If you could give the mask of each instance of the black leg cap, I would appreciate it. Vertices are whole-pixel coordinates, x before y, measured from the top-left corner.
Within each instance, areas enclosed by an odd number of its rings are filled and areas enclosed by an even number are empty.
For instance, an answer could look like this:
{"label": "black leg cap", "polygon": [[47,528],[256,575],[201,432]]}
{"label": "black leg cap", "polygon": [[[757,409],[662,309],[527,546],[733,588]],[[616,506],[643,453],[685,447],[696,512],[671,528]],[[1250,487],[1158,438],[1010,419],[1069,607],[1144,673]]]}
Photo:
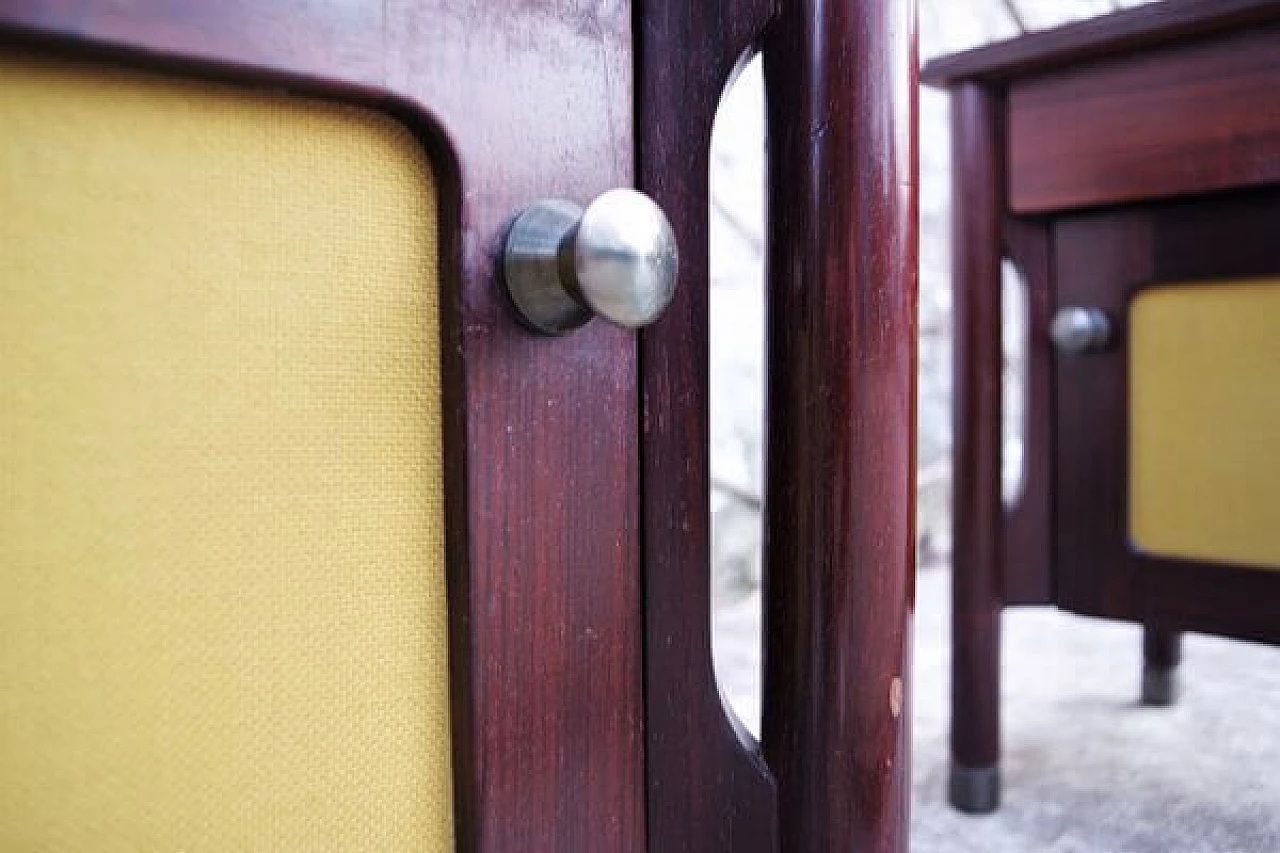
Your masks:
{"label": "black leg cap", "polygon": [[948,789],[948,795],[951,805],[959,811],[970,814],[990,814],[998,809],[1000,802],[1000,772],[998,766],[970,768],[953,762],[950,769]]}
{"label": "black leg cap", "polygon": [[1148,707],[1170,707],[1176,704],[1180,690],[1177,667],[1164,668],[1154,666],[1148,663],[1143,666],[1140,699],[1141,705]]}

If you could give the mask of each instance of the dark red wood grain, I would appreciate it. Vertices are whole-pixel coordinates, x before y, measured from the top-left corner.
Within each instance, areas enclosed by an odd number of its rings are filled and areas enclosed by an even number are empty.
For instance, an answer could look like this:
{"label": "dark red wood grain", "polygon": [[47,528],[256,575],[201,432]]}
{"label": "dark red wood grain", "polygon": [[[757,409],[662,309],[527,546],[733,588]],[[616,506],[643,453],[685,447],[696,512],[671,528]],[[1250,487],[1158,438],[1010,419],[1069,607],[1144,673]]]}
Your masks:
{"label": "dark red wood grain", "polygon": [[[839,7],[796,1],[771,43],[773,261],[771,388],[783,403],[771,417],[773,453],[770,507],[772,587],[781,591],[770,617],[772,751],[786,775],[787,828],[778,827],[774,784],[757,750],[719,703],[710,659],[706,391],[707,142],[721,90],[775,11],[767,0],[637,3],[632,21],[624,4],[415,0],[357,3],[148,0],[129,4],[0,0],[0,30],[10,38],[142,66],[356,102],[390,111],[415,130],[431,153],[440,193],[447,514],[458,848],[469,851],[551,851],[904,849],[906,828],[909,611],[912,594],[915,279],[914,4],[872,0]],[[518,209],[546,196],[584,201],[630,179],[636,115],[641,183],[669,210],[683,248],[680,294],[665,319],[643,337],[642,410],[634,337],[599,323],[563,339],[534,338],[513,321],[494,282],[494,253],[504,225]],[[643,430],[645,625],[641,626],[639,431]],[[632,113],[631,23],[640,49],[636,110]],[[648,733],[643,726],[641,636],[646,644]]]}
{"label": "dark red wood grain", "polygon": [[1280,113],[1274,95],[1280,87],[1280,26],[1273,25],[1066,69],[1011,84],[1008,95],[1009,205],[1016,212],[1041,212],[1280,183]]}
{"label": "dark red wood grain", "polygon": [[679,281],[674,301],[656,324],[642,332],[644,544],[649,841],[652,851],[768,853],[782,849],[777,831],[773,780],[754,741],[724,706],[715,682],[711,651],[708,371],[708,303],[709,143],[719,98],[773,13],[772,0],[724,0],[690,3],[685,0],[650,0],[637,4],[639,185],[667,211],[680,245]]}
{"label": "dark red wood grain", "polygon": [[[955,492],[952,752],[957,766],[995,767],[999,754],[999,615],[1002,604],[1051,602],[1071,611],[1137,622],[1167,640],[1188,629],[1280,644],[1280,573],[1247,567],[1167,559],[1137,552],[1128,537],[1128,427],[1127,326],[1130,301],[1144,286],[1280,274],[1275,224],[1280,218],[1280,152],[1274,104],[1280,17],[1278,0],[1168,0],[934,61],[924,70],[926,82],[949,87],[953,111],[956,344]],[[1006,252],[1023,268],[1031,290],[1024,493],[1011,507],[1000,510],[1000,343],[998,250],[993,234],[1002,217]],[[1057,306],[1102,307],[1116,326],[1106,351],[1073,358],[1056,355],[1045,332]],[[1149,650],[1157,660],[1173,660],[1172,643]]]}
{"label": "dark red wood grain", "polygon": [[583,201],[632,179],[632,56],[629,12],[625,4],[416,0],[363,3],[142,0],[133,3],[0,1],[0,29],[153,67],[262,84],[388,107],[418,129],[432,154],[440,192],[448,553],[458,845],[465,851],[642,851],[645,847],[638,499],[638,387],[634,336],[598,322],[564,339],[540,339],[522,330],[498,296],[492,257],[504,224],[519,208],[544,197]]}
{"label": "dark red wood grain", "polygon": [[970,82],[952,92],[953,199],[963,200],[953,221],[955,339],[954,344],[954,439],[952,685],[951,749],[953,762],[966,769],[996,767],[999,757],[999,705],[1001,574],[1001,398],[1002,388],[1000,226],[1003,208],[1002,103],[992,91]]}
{"label": "dark red wood grain", "polygon": [[764,722],[765,755],[777,778],[782,847],[797,853],[906,850],[909,793],[910,627],[914,593],[914,475],[916,295],[916,65],[914,4],[895,0],[855,0],[836,4],[799,0],[787,3],[764,45],[769,137],[769,227],[767,351],[766,628]]}
{"label": "dark red wood grain", "polygon": [[1057,225],[1059,299],[1063,304],[1100,306],[1117,320],[1116,341],[1104,352],[1084,358],[1056,359],[1057,419],[1055,538],[1059,570],[1056,600],[1062,607],[1085,614],[1130,620],[1169,631],[1191,630],[1274,643],[1280,642],[1280,573],[1248,567],[1165,558],[1134,550],[1128,535],[1128,307],[1143,288],[1280,275],[1280,245],[1274,238],[1275,223],[1280,220],[1280,188],[1258,191],[1135,206],[1064,217]]}
{"label": "dark red wood grain", "polygon": [[[1135,611],[1137,577],[1123,549],[1107,548],[1105,542],[1122,543],[1127,540],[1127,379],[1123,367],[1127,338],[1125,320],[1128,308],[1128,290],[1118,282],[1150,282],[1152,275],[1151,222],[1135,209],[1119,209],[1096,215],[1059,220],[1055,223],[1056,273],[1060,305],[1099,307],[1118,322],[1109,350],[1083,358],[1055,357],[1056,415],[1055,477],[1055,563],[1062,568],[1056,581],[1055,600],[1058,605],[1084,614],[1117,616]],[[1120,430],[1113,438],[1104,434],[1107,428]]]}
{"label": "dark red wood grain", "polygon": [[1193,37],[1280,21],[1280,3],[1275,0],[1161,0],[1150,4],[989,45],[931,61],[923,68],[922,79],[927,85],[943,87],[964,81],[997,83],[1115,55],[1124,55]]}
{"label": "dark red wood grain", "polygon": [[1002,505],[1000,555],[1000,590],[1003,604],[1038,604],[1052,601],[1052,522],[1053,360],[1049,332],[1054,306],[1052,227],[1045,221],[1005,216],[1003,225],[1005,254],[1021,272],[1026,289],[1027,310],[1026,351],[1024,355],[1022,474],[1020,488],[1012,502]]}

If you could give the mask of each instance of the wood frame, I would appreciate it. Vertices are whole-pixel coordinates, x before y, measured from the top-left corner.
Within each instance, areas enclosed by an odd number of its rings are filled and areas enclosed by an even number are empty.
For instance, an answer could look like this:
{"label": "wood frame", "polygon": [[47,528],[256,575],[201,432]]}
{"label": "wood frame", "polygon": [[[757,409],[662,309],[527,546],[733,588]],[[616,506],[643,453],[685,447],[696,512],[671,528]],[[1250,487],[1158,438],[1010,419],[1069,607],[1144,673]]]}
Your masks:
{"label": "wood frame", "polygon": [[[624,4],[550,10],[535,0],[494,5],[491,0],[392,0],[386,4],[232,3],[149,0],[127,6],[0,0],[0,38],[128,64],[356,102],[390,112],[416,131],[440,173],[448,552],[458,845],[466,851],[583,850],[906,850],[908,800],[909,630],[913,594],[916,259],[916,70],[914,2],[855,0],[836,9],[814,0],[637,1],[630,21]],[[742,59],[760,45],[766,54],[772,126],[781,129],[771,149],[770,396],[779,403],[770,421],[768,696],[763,754],[722,708],[710,661],[707,458],[707,284],[708,141],[718,99]],[[601,322],[554,341],[525,332],[504,305],[493,275],[496,245],[512,214],[537,199],[558,196],[584,202],[604,189],[631,183],[635,140],[640,184],[669,212],[683,251],[677,300],[641,341]],[[633,136],[630,25],[640,54]]]}
{"label": "wood frame", "polygon": [[[636,349],[634,337],[600,322],[560,341],[525,333],[507,309],[494,280],[493,253],[508,217],[536,199],[559,196],[584,202],[603,190],[631,183],[631,25],[624,7],[594,13],[591,32],[580,32],[570,15],[547,15],[535,2],[446,4],[423,0],[371,4],[143,2],[130,4],[0,2],[0,32],[10,41],[164,71],[255,85],[282,86],[308,95],[353,101],[392,113],[418,133],[439,175],[447,536],[456,830],[460,850],[645,850],[644,758],[639,555]],[[578,64],[564,64],[548,48],[521,45],[553,45],[581,56]]]}
{"label": "wood frame", "polygon": [[[1223,101],[1225,92],[1274,72],[1262,51],[1280,29],[1278,0],[1168,0],[936,60],[925,67],[921,79],[952,94],[954,197],[966,200],[954,212],[955,372],[955,474],[951,802],[963,811],[991,812],[999,803],[999,615],[1006,604],[1052,603],[1084,613],[1136,620],[1145,626],[1144,657],[1147,674],[1169,675],[1179,660],[1178,632],[1187,628],[1274,642],[1280,629],[1261,604],[1280,591],[1264,573],[1162,562],[1158,580],[1149,558],[1133,555],[1124,537],[1125,428],[1123,358],[1111,358],[1106,394],[1079,385],[1049,347],[1047,328],[1069,279],[1096,287],[1087,297],[1074,288],[1070,304],[1090,304],[1101,298],[1122,315],[1114,272],[1099,280],[1109,261],[1153,264],[1149,232],[1155,223],[1186,228],[1199,202],[1152,202],[1164,198],[1277,183],[1275,131],[1258,123],[1274,119]],[[1001,503],[1001,371],[1000,259],[1014,259],[1028,279],[1030,318],[1024,489],[1012,507]],[[1123,158],[1125,137],[1107,133],[1108,123],[1127,113],[1152,119],[1146,146],[1213,158],[1212,166],[1183,173],[1098,171],[1088,157]],[[1179,135],[1179,120],[1196,96],[1166,85],[1162,103],[1148,102],[1149,88],[1120,83],[1191,74],[1217,93],[1215,131],[1238,124],[1248,130],[1221,149]],[[1110,475],[1086,486],[1068,487],[1062,472],[1084,462],[1102,440]],[[1170,240],[1157,256],[1166,270],[1206,269],[1211,250],[1190,257]],[[1070,93],[1103,91],[1107,84],[1121,88],[1106,107],[1076,104]],[[1047,145],[1044,128],[1059,127],[1073,108],[1075,132],[1060,145]],[[1252,269],[1272,268],[1257,256],[1263,243],[1239,235],[1232,244],[1254,258]],[[1212,584],[1229,584],[1238,591],[1203,600]],[[1131,205],[1094,213],[1077,209],[1118,202]],[[1029,170],[1054,170],[1050,179]]]}
{"label": "wood frame", "polygon": [[[728,0],[690,5],[682,0],[650,0],[640,5],[640,184],[669,212],[683,250],[678,295],[665,317],[642,334],[649,799],[649,840],[654,850],[733,851],[906,850],[908,809],[909,617],[913,599],[916,248],[915,3],[892,0],[856,0],[837,11],[815,1]],[[715,107],[737,68],[757,46],[763,51],[769,107],[768,434],[764,755],[723,706],[711,672],[709,562],[707,285],[708,149]],[[840,60],[852,45],[860,62]]]}
{"label": "wood frame", "polygon": [[643,417],[644,544],[649,842],[658,851],[730,850],[745,853],[773,853],[779,849],[776,788],[757,743],[724,705],[716,684],[711,647],[709,351],[709,280],[710,140],[719,99],[778,12],[772,0],[725,0],[691,5],[681,0],[651,0],[640,4],[637,25],[640,67],[637,110],[640,186],[668,213],[682,250],[675,299],[660,320],[641,334]]}
{"label": "wood frame", "polygon": [[1157,4],[1147,5],[1042,31],[930,61],[922,70],[922,82],[931,87],[948,88],[965,80],[999,88],[1015,79],[1029,77],[1042,72],[1150,48],[1280,20],[1280,10],[1274,0],[1164,0]]}
{"label": "wood frame", "polygon": [[1051,565],[1052,518],[1053,498],[1051,484],[1053,422],[1053,360],[1048,329],[1057,303],[1053,286],[1054,245],[1052,228],[1048,223],[1022,217],[1003,217],[1003,256],[1021,272],[1026,289],[1027,318],[1022,436],[1023,442],[1023,468],[1019,490],[1012,502],[1004,502],[1000,527],[1001,569],[1000,585],[1005,604],[1035,604],[1051,602],[1053,595]]}
{"label": "wood frame", "polygon": [[[1097,305],[1120,320],[1113,345],[1090,358],[1059,359],[1056,366],[1057,452],[1056,563],[1061,567],[1056,602],[1062,608],[1084,614],[1136,621],[1168,631],[1193,630],[1280,645],[1280,619],[1274,608],[1280,597],[1280,572],[1214,562],[1164,558],[1133,549],[1128,537],[1128,308],[1139,294],[1150,288],[1280,275],[1280,247],[1273,238],[1275,225],[1280,219],[1280,189],[1273,188],[1069,215],[1058,220],[1058,292],[1064,303]],[[1153,662],[1173,656],[1151,644]]]}
{"label": "wood frame", "polygon": [[1013,212],[1028,214],[1267,185],[1280,182],[1280,118],[1271,96],[1280,85],[1280,69],[1270,56],[1280,35],[1280,23],[1237,31],[1225,31],[1211,39],[1153,48],[1134,55],[1119,56],[1010,81],[1008,95],[1008,203]]}

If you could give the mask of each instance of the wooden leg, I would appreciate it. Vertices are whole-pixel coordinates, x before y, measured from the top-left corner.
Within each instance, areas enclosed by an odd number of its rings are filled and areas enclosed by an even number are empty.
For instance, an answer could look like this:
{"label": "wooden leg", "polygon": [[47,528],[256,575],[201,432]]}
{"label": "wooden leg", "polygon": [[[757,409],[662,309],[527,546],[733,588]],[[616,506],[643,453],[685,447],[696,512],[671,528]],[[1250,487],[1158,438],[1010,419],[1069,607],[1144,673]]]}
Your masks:
{"label": "wooden leg", "polygon": [[958,567],[953,581],[951,763],[948,786],[949,801],[957,810],[977,814],[990,813],[998,808],[1000,799],[999,745],[1000,729],[1000,620],[999,607],[980,575],[989,572],[989,567],[979,567],[977,572],[964,573]]}
{"label": "wooden leg", "polygon": [[952,718],[949,800],[958,810],[983,814],[997,809],[999,801],[999,615],[1002,604],[1000,536],[1001,377],[1000,264],[1001,170],[998,165],[1000,110],[996,95],[976,84],[965,84],[953,92],[953,137],[955,292],[955,407],[953,533]]}
{"label": "wooden leg", "polygon": [[1182,651],[1182,636],[1180,632],[1144,626],[1143,637],[1143,664],[1140,701],[1142,705],[1150,707],[1169,707],[1176,703],[1179,692],[1178,672]]}
{"label": "wooden leg", "polygon": [[777,784],[781,849],[789,853],[828,853],[839,850],[907,853],[910,797],[910,631],[914,581],[916,238],[914,4],[903,0],[797,0],[783,4],[763,47],[769,122],[769,225],[765,633],[763,751]]}

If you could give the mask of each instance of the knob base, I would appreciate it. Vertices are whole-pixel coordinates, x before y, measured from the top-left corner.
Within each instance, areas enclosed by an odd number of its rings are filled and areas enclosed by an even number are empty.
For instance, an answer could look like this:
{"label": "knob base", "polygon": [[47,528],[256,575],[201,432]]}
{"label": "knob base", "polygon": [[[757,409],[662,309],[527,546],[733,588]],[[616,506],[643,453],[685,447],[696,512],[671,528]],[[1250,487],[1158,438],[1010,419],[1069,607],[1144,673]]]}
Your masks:
{"label": "knob base", "polygon": [[507,231],[502,253],[502,277],[506,292],[521,321],[532,330],[546,335],[560,335],[581,327],[592,318],[593,312],[571,288],[566,288],[565,283],[573,281],[572,271],[565,271],[564,264],[572,264],[572,259],[564,257],[566,251],[571,251],[573,238],[583,214],[583,209],[571,202],[560,200],[544,200],[531,205],[518,215]]}

